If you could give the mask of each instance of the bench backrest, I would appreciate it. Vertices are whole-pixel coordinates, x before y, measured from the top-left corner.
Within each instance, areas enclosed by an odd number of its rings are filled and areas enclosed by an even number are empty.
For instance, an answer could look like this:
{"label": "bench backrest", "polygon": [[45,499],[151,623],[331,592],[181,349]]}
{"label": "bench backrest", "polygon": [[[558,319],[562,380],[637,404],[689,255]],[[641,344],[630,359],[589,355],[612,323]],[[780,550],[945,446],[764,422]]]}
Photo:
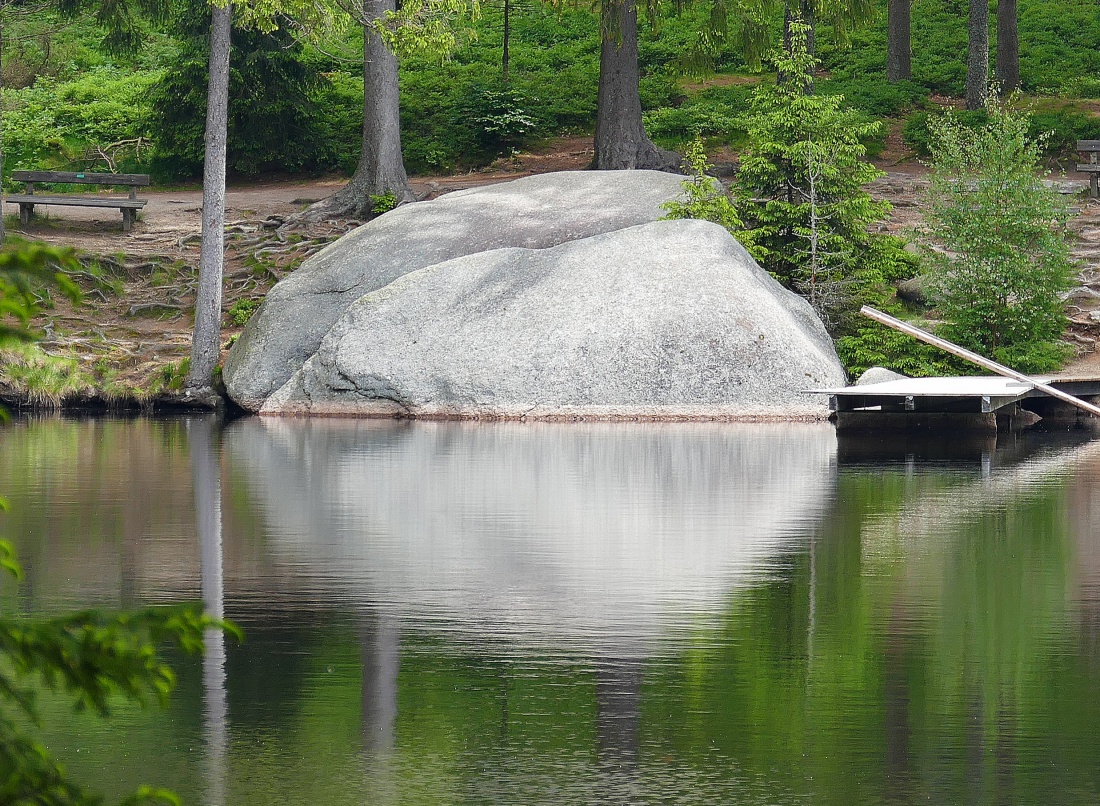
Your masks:
{"label": "bench backrest", "polygon": [[150,175],[138,174],[104,173],[38,171],[23,171],[17,170],[12,172],[12,180],[20,182],[84,184],[132,186],[147,186],[151,184]]}
{"label": "bench backrest", "polygon": [[1100,152],[1100,140],[1077,140],[1077,151],[1084,153],[1091,153]]}

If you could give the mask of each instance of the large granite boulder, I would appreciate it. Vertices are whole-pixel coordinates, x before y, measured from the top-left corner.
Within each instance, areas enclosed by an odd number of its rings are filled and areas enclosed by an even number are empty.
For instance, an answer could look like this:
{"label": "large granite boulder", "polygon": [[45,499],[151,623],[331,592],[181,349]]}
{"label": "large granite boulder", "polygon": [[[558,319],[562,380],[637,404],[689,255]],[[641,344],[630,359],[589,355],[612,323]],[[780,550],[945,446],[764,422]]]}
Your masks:
{"label": "large granite boulder", "polygon": [[809,305],[772,279],[724,228],[704,221],[658,221],[541,249],[505,248],[447,260],[407,274],[357,300],[333,324],[313,357],[264,403],[260,413],[281,414],[507,418],[774,418],[825,417],[826,401],[806,389],[844,385],[845,379],[830,338]]}
{"label": "large granite boulder", "polygon": [[663,215],[661,204],[679,194],[683,177],[655,171],[602,171],[542,174],[495,185],[446,194],[436,200],[403,206],[362,226],[306,261],[296,272],[273,288],[227,357],[223,374],[230,396],[243,408],[254,411],[315,353],[323,337],[354,301],[408,273],[459,256],[510,246],[539,249],[656,220]]}

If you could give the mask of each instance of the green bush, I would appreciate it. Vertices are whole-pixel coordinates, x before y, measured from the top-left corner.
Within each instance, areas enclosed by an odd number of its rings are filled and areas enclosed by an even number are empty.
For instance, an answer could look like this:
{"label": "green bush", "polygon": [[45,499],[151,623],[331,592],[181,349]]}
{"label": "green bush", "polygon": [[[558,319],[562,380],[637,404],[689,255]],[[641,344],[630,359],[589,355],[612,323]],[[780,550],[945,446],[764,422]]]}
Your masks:
{"label": "green bush", "polygon": [[857,78],[826,80],[817,82],[815,89],[819,94],[842,95],[847,105],[876,118],[899,116],[902,112],[919,106],[925,102],[929,94],[928,89],[910,81],[887,82],[880,76],[862,76]]}
{"label": "green bush", "polygon": [[946,338],[1022,371],[1046,371],[1058,367],[1067,357],[1066,347],[1058,342],[1066,324],[1060,293],[1069,287],[1074,273],[1066,237],[1067,205],[1060,196],[1035,177],[1041,146],[1028,136],[1029,116],[994,103],[988,107],[988,124],[976,130],[962,125],[950,114],[932,123],[932,167],[922,236],[932,295],[947,323],[940,329]]}
{"label": "green bush", "polygon": [[[870,320],[864,320],[854,325],[848,334],[840,336],[835,343],[838,356],[850,377],[857,377],[872,367],[881,366],[911,377],[946,376],[973,373],[973,366],[919,340]],[[904,312],[889,304],[875,306],[897,317],[903,316]],[[919,325],[927,327],[926,323],[920,321]]]}
{"label": "green bush", "polygon": [[[946,109],[932,111],[917,111],[906,118],[902,130],[902,140],[920,156],[927,157],[931,152],[931,144],[932,140],[931,127],[945,115],[949,113]],[[950,112],[957,124],[970,130],[977,131],[988,124],[988,114],[983,110],[958,110]]]}
{"label": "green bush", "polygon": [[727,191],[718,180],[708,175],[713,166],[708,163],[703,142],[698,136],[688,144],[684,161],[689,177],[682,182],[682,195],[661,205],[668,213],[662,219],[693,219],[704,220],[719,224],[735,235],[743,226],[734,204]]}
{"label": "green bush", "polygon": [[755,85],[734,85],[707,89],[689,98],[679,106],[654,109],[643,114],[646,133],[660,145],[677,149],[698,135],[709,141],[717,140],[726,145],[742,145],[745,137],[743,114]]}
{"label": "green bush", "polygon": [[1036,110],[1030,116],[1028,137],[1033,140],[1042,140],[1042,153],[1046,156],[1073,159],[1076,155],[1076,141],[1080,139],[1100,139],[1100,116],[1067,106],[1059,109]]}
{"label": "green bush", "polygon": [[[98,68],[72,81],[61,82],[51,77],[40,77],[32,86],[19,90],[4,90],[4,176],[9,178],[11,170],[68,167],[104,169],[108,167],[98,155],[98,148],[113,156],[116,170],[139,170],[146,164],[151,140],[145,114],[145,96],[159,77],[159,73],[128,74],[112,68]],[[129,140],[134,142],[140,138],[145,145],[143,149],[135,142],[131,146],[112,150],[107,146]]]}
{"label": "green bush", "polygon": [[[1081,139],[1100,139],[1100,116],[1079,109],[1067,104],[1057,108],[1040,109],[1029,115],[1028,137],[1041,145],[1041,154],[1048,158],[1072,158],[1076,152],[1076,140]],[[983,110],[974,111],[958,110],[917,111],[906,119],[902,132],[903,139],[919,156],[926,157],[931,153],[932,129],[949,113],[957,124],[977,133],[990,123],[989,115]]]}
{"label": "green bush", "polygon": [[475,158],[487,158],[507,153],[528,141],[538,126],[536,99],[508,86],[491,86],[483,84],[471,84],[456,110],[458,117],[455,125],[464,128],[464,134],[471,140],[468,155]]}

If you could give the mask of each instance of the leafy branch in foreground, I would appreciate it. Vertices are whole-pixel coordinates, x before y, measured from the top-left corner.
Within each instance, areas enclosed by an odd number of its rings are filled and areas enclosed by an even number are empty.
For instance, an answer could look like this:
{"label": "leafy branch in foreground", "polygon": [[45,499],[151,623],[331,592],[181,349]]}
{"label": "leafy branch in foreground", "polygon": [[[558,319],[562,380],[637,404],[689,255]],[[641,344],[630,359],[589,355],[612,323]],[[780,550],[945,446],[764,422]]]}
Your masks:
{"label": "leafy branch in foreground", "polygon": [[[152,702],[163,706],[176,683],[175,674],[162,657],[160,648],[168,644],[189,655],[202,653],[204,632],[211,628],[223,629],[239,639],[242,633],[232,624],[205,616],[198,605],[179,605],[119,613],[87,610],[45,619],[0,618],[0,773],[0,803],[45,806],[100,806],[104,798],[86,791],[69,777],[64,767],[52,757],[44,746],[26,734],[23,723],[42,724],[36,700],[41,689],[61,692],[71,698],[76,711],[92,711],[104,717],[110,716],[112,701],[121,698],[146,706]],[[144,786],[121,803],[132,804],[155,802],[180,803],[177,797],[167,790]],[[0,566],[16,577],[23,575],[10,543],[0,540]]]}
{"label": "leafy branch in foreground", "polygon": [[40,291],[52,285],[74,301],[80,299],[80,291],[65,272],[80,270],[73,250],[54,247],[40,243],[27,242],[11,239],[0,251],[0,347],[13,343],[34,340],[29,328],[29,321],[39,308]]}

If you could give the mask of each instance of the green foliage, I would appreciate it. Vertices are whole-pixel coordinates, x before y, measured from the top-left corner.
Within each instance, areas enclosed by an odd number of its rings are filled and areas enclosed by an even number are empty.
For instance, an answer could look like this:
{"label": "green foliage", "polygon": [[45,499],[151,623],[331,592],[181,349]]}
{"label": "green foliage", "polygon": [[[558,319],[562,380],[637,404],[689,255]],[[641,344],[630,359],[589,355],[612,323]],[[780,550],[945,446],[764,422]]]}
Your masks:
{"label": "green foliage", "polygon": [[661,205],[668,212],[663,219],[697,219],[710,221],[719,224],[732,233],[741,229],[742,224],[735,207],[727,192],[718,180],[708,175],[712,167],[708,162],[703,141],[698,137],[688,145],[684,161],[689,177],[682,182],[682,198],[669,201]]}
{"label": "green foliage", "polygon": [[850,78],[820,81],[815,84],[815,91],[820,94],[837,95],[843,96],[846,105],[861,111],[874,118],[896,117],[906,110],[922,105],[928,97],[929,90],[911,81],[886,82],[880,77],[859,76]]}
{"label": "green foliage", "polygon": [[[242,174],[309,171],[329,167],[316,123],[323,115],[316,99],[323,77],[301,57],[302,48],[286,30],[278,29],[268,32],[234,29],[230,70],[227,169]],[[150,93],[150,126],[156,133],[156,152],[150,168],[160,176],[171,179],[200,175],[203,160],[206,110],[209,14],[205,0],[186,0],[175,17],[182,48]]]}
{"label": "green foliage", "polygon": [[74,301],[79,299],[80,291],[64,272],[78,271],[80,267],[72,250],[10,238],[0,250],[0,347],[6,347],[18,342],[25,342],[34,338],[29,328],[30,319],[38,310],[47,288],[52,285]]}
{"label": "green foliage", "polygon": [[739,237],[760,264],[785,285],[806,295],[835,332],[842,329],[849,312],[875,287],[908,274],[912,267],[897,239],[871,236],[867,228],[887,216],[889,204],[874,201],[862,187],[882,174],[863,159],[866,149],[861,141],[877,133],[879,125],[842,106],[843,96],[810,94],[808,84],[815,62],[805,51],[805,26],[795,25],[790,52],[775,57],[776,66],[788,79],[773,86],[762,86],[754,92],[745,121],[748,139],[737,180],[738,207],[747,228]]}
{"label": "green foliage", "polygon": [[380,194],[370,194],[371,208],[371,214],[380,215],[396,208],[399,200],[396,194],[392,191],[387,191]]}
{"label": "green foliage", "polygon": [[247,323],[259,305],[258,301],[247,298],[240,298],[230,308],[227,313],[230,322],[233,326],[242,327]]}
{"label": "green foliage", "polygon": [[753,91],[753,84],[743,84],[706,89],[690,97],[678,106],[665,106],[646,112],[643,117],[647,134],[659,145],[678,149],[698,135],[709,141],[717,141],[727,145],[738,146],[744,143],[743,111]]}
{"label": "green foliage", "polygon": [[190,358],[184,358],[177,362],[171,362],[160,367],[150,380],[148,392],[153,395],[163,390],[178,391],[182,389],[190,371]]}
{"label": "green foliage", "polygon": [[[947,376],[973,373],[973,367],[945,352],[871,320],[862,320],[851,327],[848,333],[836,339],[835,344],[838,356],[850,377],[857,377],[871,367],[881,366],[911,377]],[[888,310],[892,315],[901,316],[905,313],[899,307],[880,303],[879,307]]]}
{"label": "green foliage", "polygon": [[128,74],[113,68],[99,68],[64,83],[48,76],[39,78],[32,86],[18,90],[4,90],[4,174],[6,178],[13,169],[41,169],[76,165],[87,168],[127,171],[142,167],[149,149],[150,137],[144,114],[145,97],[160,73]]}
{"label": "green foliage", "polygon": [[479,152],[493,156],[515,150],[526,142],[538,125],[533,111],[538,101],[508,86],[493,87],[475,84],[469,88],[467,96],[460,104],[457,110],[474,142],[473,147],[475,153]]}
{"label": "green foliage", "polygon": [[[101,806],[102,798],[84,790],[50,754],[47,748],[27,734],[25,723],[39,724],[41,720],[36,702],[38,692],[44,688],[66,694],[77,711],[90,710],[104,717],[110,716],[112,702],[121,698],[142,704],[165,704],[177,680],[160,652],[167,643],[186,653],[201,653],[204,630],[221,627],[240,637],[237,627],[204,616],[198,606],[188,605],[119,613],[83,611],[46,619],[0,618],[0,655],[4,660],[0,680],[0,803],[51,806]],[[178,798],[170,791],[144,786],[122,802],[128,804],[157,802],[179,804]],[[22,576],[10,544],[0,540],[0,564],[13,575]]]}
{"label": "green foliage", "polygon": [[[1071,103],[1057,102],[1053,105],[1049,102],[1035,104],[1035,110],[1028,118],[1028,136],[1040,146],[1040,153],[1047,158],[1073,159],[1076,154],[1076,141],[1080,139],[1100,139],[1100,116],[1084,111]],[[917,112],[907,118],[902,131],[903,140],[919,155],[927,158],[931,153],[933,132],[945,115],[951,114],[956,124],[977,132],[989,125],[990,118],[985,110],[935,110]]]}
{"label": "green foliage", "polygon": [[1074,269],[1066,239],[1067,206],[1062,198],[1035,177],[1041,145],[1028,137],[1029,116],[994,102],[988,109],[989,122],[978,130],[963,126],[952,114],[936,120],[932,127],[933,158],[923,235],[933,297],[948,323],[941,329],[945,337],[1025,372],[1055,369],[1068,355],[1058,341],[1066,322],[1059,294],[1070,286]]}

